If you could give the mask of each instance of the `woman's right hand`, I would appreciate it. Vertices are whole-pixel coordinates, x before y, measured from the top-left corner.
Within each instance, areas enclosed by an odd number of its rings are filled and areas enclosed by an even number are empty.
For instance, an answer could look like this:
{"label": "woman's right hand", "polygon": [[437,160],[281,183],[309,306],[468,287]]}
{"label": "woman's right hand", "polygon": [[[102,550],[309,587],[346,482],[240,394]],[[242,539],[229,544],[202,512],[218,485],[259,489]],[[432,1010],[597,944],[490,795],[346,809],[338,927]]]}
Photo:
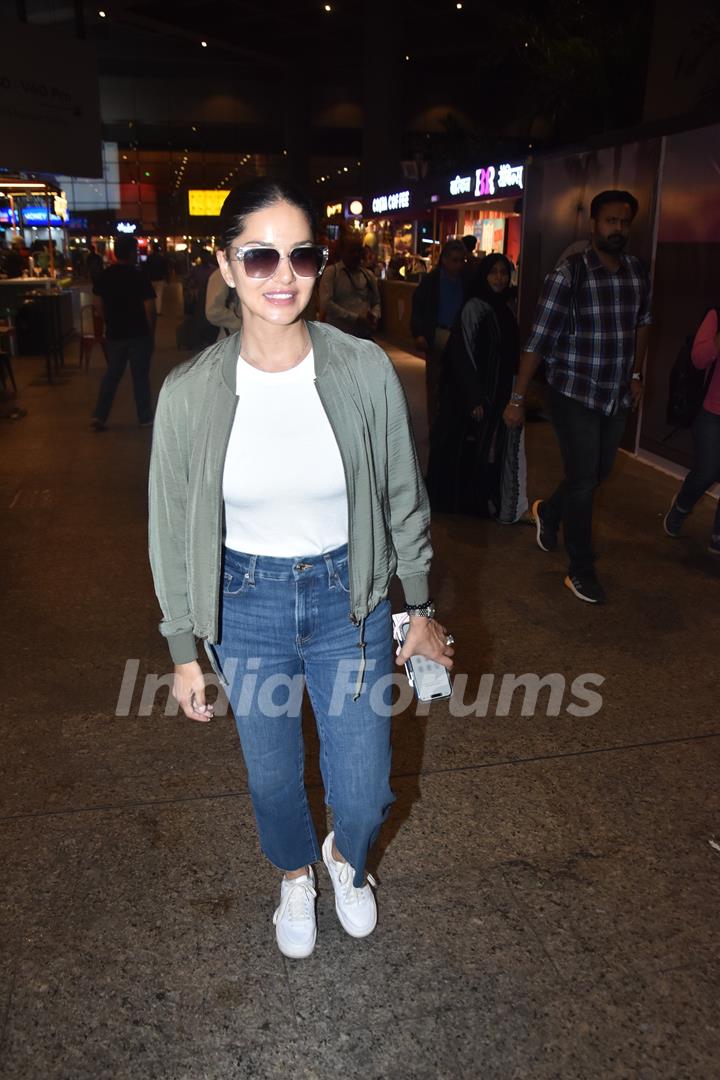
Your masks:
{"label": "woman's right hand", "polygon": [[198,662],[194,661],[189,663],[175,665],[174,673],[173,696],[178,702],[187,717],[200,722],[208,722],[214,718],[214,705],[206,703],[205,688],[205,678]]}

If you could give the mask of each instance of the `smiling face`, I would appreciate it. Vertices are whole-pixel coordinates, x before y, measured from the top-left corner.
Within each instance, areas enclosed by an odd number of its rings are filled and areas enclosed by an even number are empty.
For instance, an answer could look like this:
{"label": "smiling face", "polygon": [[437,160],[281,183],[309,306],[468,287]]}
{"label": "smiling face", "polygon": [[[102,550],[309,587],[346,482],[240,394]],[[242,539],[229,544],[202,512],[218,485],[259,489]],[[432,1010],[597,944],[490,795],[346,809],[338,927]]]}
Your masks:
{"label": "smiling face", "polygon": [[[218,261],[223,278],[228,285],[236,289],[241,306],[244,320],[259,319],[275,325],[289,325],[297,320],[309,303],[317,278],[296,276],[287,257],[294,248],[314,243],[309,221],[301,209],[282,201],[248,215],[243,232],[234,239],[229,249],[218,252]],[[235,250],[240,247],[271,247],[279,251],[282,257],[274,273],[268,278],[252,278],[247,275],[242,261],[237,258]]]}

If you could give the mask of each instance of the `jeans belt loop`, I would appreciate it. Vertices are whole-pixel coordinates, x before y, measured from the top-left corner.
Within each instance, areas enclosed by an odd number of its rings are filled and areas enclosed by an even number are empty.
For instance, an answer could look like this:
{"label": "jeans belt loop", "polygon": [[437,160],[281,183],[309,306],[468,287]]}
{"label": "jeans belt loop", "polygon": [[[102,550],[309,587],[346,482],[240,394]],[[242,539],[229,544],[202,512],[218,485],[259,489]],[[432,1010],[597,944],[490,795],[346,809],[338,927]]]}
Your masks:
{"label": "jeans belt loop", "polygon": [[251,586],[255,586],[255,570],[258,557],[257,555],[251,555],[245,577],[247,581]]}
{"label": "jeans belt loop", "polygon": [[337,575],[332,558],[330,554],[324,553],[323,555],[328,575],[328,582],[331,587]]}

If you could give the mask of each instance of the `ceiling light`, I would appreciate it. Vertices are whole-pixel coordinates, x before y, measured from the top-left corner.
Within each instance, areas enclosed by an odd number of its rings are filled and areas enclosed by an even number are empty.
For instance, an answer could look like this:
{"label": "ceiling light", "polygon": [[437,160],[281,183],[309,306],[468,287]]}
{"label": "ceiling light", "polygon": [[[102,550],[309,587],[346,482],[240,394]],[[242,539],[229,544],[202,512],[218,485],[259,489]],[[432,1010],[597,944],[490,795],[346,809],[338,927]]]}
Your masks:
{"label": "ceiling light", "polygon": [[100,10],[99,9],[98,14],[100,18],[104,18],[106,17],[106,13],[104,10]]}
{"label": "ceiling light", "polygon": [[348,171],[348,167],[344,167],[343,170],[346,174]]}
{"label": "ceiling light", "polygon": [[462,10],[463,6],[463,4],[459,2],[457,3],[456,4],[456,9],[458,10]]}
{"label": "ceiling light", "polygon": [[331,4],[325,4],[324,6],[324,10],[328,13],[332,12],[332,8]]}
{"label": "ceiling light", "polygon": [[39,189],[44,191],[46,187],[45,182],[23,181],[3,181],[3,188],[7,189],[10,188],[20,188],[37,190]]}
{"label": "ceiling light", "polygon": [[405,55],[405,60],[408,61],[409,61],[410,58],[409,55]]}
{"label": "ceiling light", "polygon": [[201,41],[201,45],[203,48],[207,48],[208,47],[208,43],[204,40]]}

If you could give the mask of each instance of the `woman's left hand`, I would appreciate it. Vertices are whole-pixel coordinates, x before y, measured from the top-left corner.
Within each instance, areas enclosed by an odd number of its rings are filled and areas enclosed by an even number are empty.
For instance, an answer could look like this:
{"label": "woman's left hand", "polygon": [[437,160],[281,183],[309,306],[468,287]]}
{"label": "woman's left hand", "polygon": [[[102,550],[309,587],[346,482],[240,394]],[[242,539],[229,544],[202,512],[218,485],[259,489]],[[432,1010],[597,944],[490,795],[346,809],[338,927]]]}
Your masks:
{"label": "woman's left hand", "polygon": [[396,659],[396,665],[401,666],[409,660],[411,656],[418,655],[439,663],[448,670],[452,670],[453,662],[454,648],[446,643],[449,632],[435,620],[419,616],[410,616],[408,632],[402,648]]}
{"label": "woman's left hand", "polygon": [[517,428],[523,425],[525,418],[525,412],[524,407],[521,403],[510,402],[506,407],[503,414],[503,418],[505,425],[509,428]]}

